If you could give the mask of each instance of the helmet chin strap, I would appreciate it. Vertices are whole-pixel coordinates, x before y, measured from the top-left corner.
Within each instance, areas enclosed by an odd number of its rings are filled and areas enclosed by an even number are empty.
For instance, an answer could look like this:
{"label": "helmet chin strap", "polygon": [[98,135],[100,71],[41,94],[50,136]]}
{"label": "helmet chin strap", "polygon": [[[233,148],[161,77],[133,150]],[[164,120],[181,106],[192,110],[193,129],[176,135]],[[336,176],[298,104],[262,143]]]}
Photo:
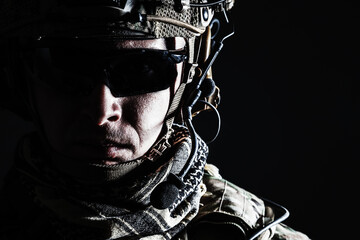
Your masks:
{"label": "helmet chin strap", "polygon": [[[170,101],[168,110],[164,120],[164,133],[163,137],[159,140],[164,139],[168,140],[173,131],[172,126],[174,122],[176,117],[179,113],[182,99],[187,84],[191,82],[194,75],[195,69],[197,65],[193,64],[194,54],[194,44],[195,38],[193,38],[188,40],[187,45],[188,53],[188,57],[187,61],[183,63],[180,79],[180,83],[176,90],[176,81],[174,81],[170,88]],[[172,47],[177,47],[176,39],[175,38],[173,44],[172,42]]]}
{"label": "helmet chin strap", "polygon": [[[181,82],[171,102],[164,122],[166,134],[163,138],[166,142],[172,132],[172,126],[176,116],[181,110],[185,115],[185,123],[189,131],[191,139],[191,153],[178,175],[170,172],[167,180],[159,184],[153,191],[150,198],[151,203],[155,208],[162,209],[169,208],[175,201],[179,193],[180,189],[184,188],[183,178],[192,166],[198,147],[197,135],[191,121],[191,110],[193,105],[189,106],[186,101],[183,101],[183,96],[187,85],[192,82],[195,75],[195,71],[198,64],[194,63],[195,53],[195,38],[190,38],[187,44],[189,52],[188,60],[185,64],[182,73]],[[183,108],[182,103],[186,103]]]}

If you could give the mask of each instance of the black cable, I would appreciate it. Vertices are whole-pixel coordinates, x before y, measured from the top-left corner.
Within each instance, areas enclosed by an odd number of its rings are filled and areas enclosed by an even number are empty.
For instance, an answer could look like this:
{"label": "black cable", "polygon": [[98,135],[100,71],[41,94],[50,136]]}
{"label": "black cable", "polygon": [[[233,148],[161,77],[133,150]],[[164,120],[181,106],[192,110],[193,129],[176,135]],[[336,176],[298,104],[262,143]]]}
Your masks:
{"label": "black cable", "polygon": [[[284,207],[272,201],[262,198],[265,204],[269,205],[275,212],[276,210],[282,212],[280,217],[276,219],[270,223],[259,230],[258,230],[249,237],[248,240],[254,240],[258,237],[263,233],[268,230],[272,227],[282,222],[289,217],[290,214],[288,210]],[[275,216],[277,215],[276,213]]]}
{"label": "black cable", "polygon": [[[215,50],[210,55],[202,67],[204,73],[200,77],[195,87],[195,91],[191,93],[185,108],[184,109],[185,119],[185,123],[189,130],[192,141],[192,147],[190,155],[184,168],[180,172],[178,177],[183,178],[190,168],[195,157],[195,155],[198,149],[198,142],[195,130],[192,123],[192,119],[191,112],[192,108],[199,99],[201,95],[201,91],[200,88],[201,84],[205,78],[207,73],[213,64],[215,60],[221,51],[223,47],[223,41],[229,37],[234,34],[233,28],[230,32],[221,37],[219,42],[215,42],[214,48]],[[225,19],[229,22],[225,12],[223,10]]]}
{"label": "black cable", "polygon": [[203,100],[199,100],[199,102],[203,103],[210,107],[216,114],[218,119],[217,131],[214,137],[210,140],[206,142],[206,144],[210,144],[216,140],[219,134],[221,126],[221,118],[219,113],[217,109],[212,104],[208,102]]}
{"label": "black cable", "polygon": [[205,3],[190,3],[190,7],[209,7],[220,4],[224,3],[227,0],[220,0],[220,1]]}
{"label": "black cable", "polygon": [[[178,175],[181,179],[182,180],[183,178],[189,170],[192,165],[193,160],[194,161],[196,153],[197,153],[198,149],[198,142],[197,135],[192,123],[191,115],[185,121],[185,123],[189,131],[192,142],[191,151],[189,156],[187,162],[184,167],[180,172]],[[189,110],[191,114],[191,108],[187,110]]]}

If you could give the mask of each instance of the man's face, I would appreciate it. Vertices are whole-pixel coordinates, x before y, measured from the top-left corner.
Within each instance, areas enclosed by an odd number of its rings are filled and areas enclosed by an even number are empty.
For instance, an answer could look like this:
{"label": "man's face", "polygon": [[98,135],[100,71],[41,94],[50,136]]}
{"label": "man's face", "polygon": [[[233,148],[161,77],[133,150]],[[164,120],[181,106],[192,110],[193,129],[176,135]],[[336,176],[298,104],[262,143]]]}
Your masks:
{"label": "man's face", "polygon": [[[163,90],[136,95],[115,97],[107,84],[97,81],[90,94],[82,95],[67,94],[43,82],[36,83],[33,87],[35,98],[35,106],[39,114],[40,121],[50,146],[57,152],[71,158],[99,163],[111,164],[133,160],[145,154],[158,138],[163,128],[164,121],[170,102],[171,91],[175,91],[180,84],[182,64],[180,63],[175,65],[178,73],[174,82],[175,89],[169,87]],[[119,49],[153,49],[166,50],[166,43],[164,39],[155,39],[151,40],[123,40],[117,44]],[[185,45],[184,39],[177,39],[176,44],[177,50]]]}

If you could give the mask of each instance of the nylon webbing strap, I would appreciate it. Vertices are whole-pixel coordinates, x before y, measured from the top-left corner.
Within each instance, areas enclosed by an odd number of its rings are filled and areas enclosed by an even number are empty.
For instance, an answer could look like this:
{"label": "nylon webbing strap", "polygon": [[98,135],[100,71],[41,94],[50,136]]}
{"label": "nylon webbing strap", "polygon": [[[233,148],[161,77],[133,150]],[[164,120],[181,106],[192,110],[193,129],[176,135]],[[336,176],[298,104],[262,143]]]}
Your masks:
{"label": "nylon webbing strap", "polygon": [[165,118],[165,123],[167,130],[167,134],[168,136],[172,133],[168,130],[170,130],[174,121],[175,117],[175,113],[178,108],[180,104],[181,99],[187,83],[183,82],[184,83],[181,83],[178,89],[175,94]]}
{"label": "nylon webbing strap", "polygon": [[184,76],[186,80],[186,81],[183,81],[180,85],[173,98],[165,118],[165,123],[167,132],[165,136],[166,140],[171,134],[171,128],[173,124],[176,114],[176,112],[179,107],[186,85],[192,82],[197,64],[194,63],[195,51],[195,37],[193,37],[188,39],[188,64],[186,65],[185,66],[182,78],[184,80]]}

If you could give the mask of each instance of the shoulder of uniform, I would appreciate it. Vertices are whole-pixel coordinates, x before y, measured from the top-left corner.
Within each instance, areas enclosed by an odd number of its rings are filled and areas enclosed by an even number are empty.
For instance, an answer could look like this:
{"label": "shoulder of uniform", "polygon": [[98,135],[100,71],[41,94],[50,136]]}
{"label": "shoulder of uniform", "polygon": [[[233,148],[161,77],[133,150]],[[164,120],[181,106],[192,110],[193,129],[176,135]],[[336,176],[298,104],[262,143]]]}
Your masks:
{"label": "shoulder of uniform", "polygon": [[272,239],[273,240],[310,240],[308,236],[287,226],[283,224],[278,224],[275,229],[274,235]]}
{"label": "shoulder of uniform", "polygon": [[205,174],[203,179],[203,183],[206,187],[206,191],[201,200],[198,218],[204,217],[210,214],[220,214],[225,215],[237,221],[246,229],[254,229],[260,224],[262,224],[263,217],[265,216],[265,206],[263,201],[253,194],[241,188],[222,178],[217,168],[213,165],[207,164],[205,168]]}
{"label": "shoulder of uniform", "polygon": [[[227,225],[226,229],[248,237],[252,235],[257,231],[274,222],[274,219],[279,218],[278,209],[277,205],[267,200],[263,200],[255,195],[236,185],[222,178],[217,168],[213,165],[207,164],[205,170],[203,181],[204,194],[201,199],[199,212],[195,220],[199,225],[215,226],[214,229],[225,229],[223,225]],[[288,227],[282,224],[275,224],[265,232],[255,239],[291,240],[308,240],[307,236]]]}

